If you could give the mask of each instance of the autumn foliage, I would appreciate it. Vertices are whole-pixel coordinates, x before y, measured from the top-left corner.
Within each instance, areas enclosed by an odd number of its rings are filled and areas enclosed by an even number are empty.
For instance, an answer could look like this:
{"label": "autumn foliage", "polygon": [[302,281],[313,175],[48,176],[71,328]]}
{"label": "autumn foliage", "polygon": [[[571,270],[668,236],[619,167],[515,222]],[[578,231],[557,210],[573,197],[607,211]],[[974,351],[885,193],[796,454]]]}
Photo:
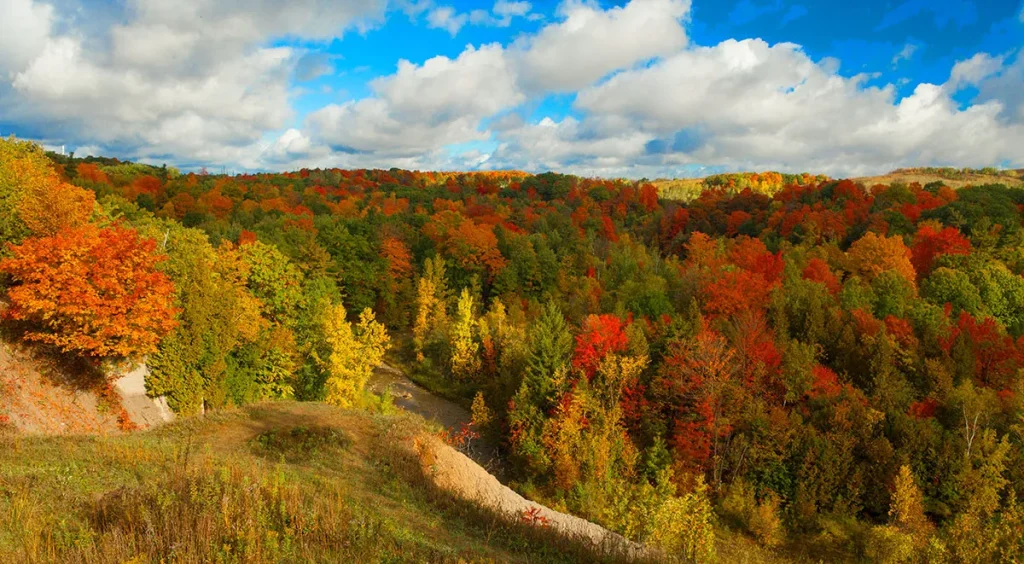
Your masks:
{"label": "autumn foliage", "polygon": [[0,262],[0,269],[16,282],[7,294],[11,304],[7,314],[11,319],[28,322],[27,339],[53,345],[62,350],[97,357],[129,357],[153,352],[162,337],[175,327],[175,309],[173,305],[173,286],[168,277],[156,268],[162,257],[156,253],[156,241],[143,239],[134,230],[121,226],[103,228],[88,226],[63,229],[50,236],[30,239],[11,249],[13,256]]}
{"label": "autumn foliage", "polygon": [[[808,174],[726,173],[701,180],[638,182],[547,174],[308,169],[284,174],[189,175],[140,164],[50,156],[29,146],[0,145],[0,240],[11,243],[0,282],[10,281],[11,314],[22,318],[32,337],[90,355],[158,350],[150,356],[150,391],[166,396],[183,413],[287,396],[353,406],[394,335],[395,355],[447,395],[478,399],[480,432],[498,447],[513,481],[529,485],[532,494],[635,539],[674,550],[690,559],[713,559],[717,512],[738,533],[807,558],[800,545],[809,538],[834,560],[1002,561],[1024,549],[1018,499],[1024,493],[1024,189],[1000,184],[951,189],[940,182],[867,186]],[[169,259],[158,267],[176,283],[179,327],[160,339],[175,321],[166,280],[156,270],[153,238]],[[40,204],[59,197],[67,206],[49,217]],[[125,222],[109,229],[89,225],[119,217]]]}

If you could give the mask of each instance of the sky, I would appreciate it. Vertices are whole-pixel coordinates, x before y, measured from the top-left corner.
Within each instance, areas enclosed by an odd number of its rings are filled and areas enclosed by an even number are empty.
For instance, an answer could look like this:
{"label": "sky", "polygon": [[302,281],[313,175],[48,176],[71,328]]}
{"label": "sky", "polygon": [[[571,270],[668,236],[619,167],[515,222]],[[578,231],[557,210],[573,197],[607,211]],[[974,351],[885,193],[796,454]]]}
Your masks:
{"label": "sky", "polygon": [[1024,167],[1024,0],[864,0],[857,2],[792,0],[135,0],[1,0],[0,5],[0,135],[31,139],[84,156],[93,154],[175,166],[187,170],[276,171],[318,167],[554,171],[592,176],[640,178],[699,176],[723,171],[772,170],[854,176],[883,173],[902,166]]}

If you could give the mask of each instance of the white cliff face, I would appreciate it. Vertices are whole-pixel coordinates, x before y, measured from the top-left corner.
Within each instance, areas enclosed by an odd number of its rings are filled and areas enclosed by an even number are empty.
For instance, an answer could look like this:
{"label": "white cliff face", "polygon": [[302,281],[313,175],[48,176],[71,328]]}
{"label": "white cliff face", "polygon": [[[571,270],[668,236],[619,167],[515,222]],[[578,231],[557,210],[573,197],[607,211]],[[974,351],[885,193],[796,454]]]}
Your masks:
{"label": "white cliff face", "polygon": [[121,396],[123,405],[127,411],[133,423],[144,429],[162,425],[175,420],[175,415],[168,406],[165,397],[152,398],[147,395],[145,385],[145,379],[149,374],[148,366],[144,362],[114,381],[114,387]]}

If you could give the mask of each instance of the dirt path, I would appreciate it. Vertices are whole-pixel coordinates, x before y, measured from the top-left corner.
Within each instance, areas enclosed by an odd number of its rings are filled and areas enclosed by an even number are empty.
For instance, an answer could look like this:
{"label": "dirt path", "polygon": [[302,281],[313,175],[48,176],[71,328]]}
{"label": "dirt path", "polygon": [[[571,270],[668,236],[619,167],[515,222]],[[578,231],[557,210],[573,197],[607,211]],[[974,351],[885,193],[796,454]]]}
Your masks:
{"label": "dirt path", "polygon": [[[410,380],[403,372],[384,362],[374,372],[368,384],[370,391],[379,394],[390,393],[396,406],[441,425],[453,434],[471,422],[471,414],[468,410],[453,402],[437,396]],[[481,439],[474,439],[462,451],[490,473],[496,475],[503,483],[507,481],[507,470],[495,445]]]}
{"label": "dirt path", "polygon": [[471,415],[469,411],[451,401],[436,396],[424,388],[414,383],[398,369],[383,362],[374,372],[369,382],[369,389],[375,393],[380,394],[390,391],[397,406],[443,425],[446,429],[457,431],[464,424],[468,424],[471,420]]}

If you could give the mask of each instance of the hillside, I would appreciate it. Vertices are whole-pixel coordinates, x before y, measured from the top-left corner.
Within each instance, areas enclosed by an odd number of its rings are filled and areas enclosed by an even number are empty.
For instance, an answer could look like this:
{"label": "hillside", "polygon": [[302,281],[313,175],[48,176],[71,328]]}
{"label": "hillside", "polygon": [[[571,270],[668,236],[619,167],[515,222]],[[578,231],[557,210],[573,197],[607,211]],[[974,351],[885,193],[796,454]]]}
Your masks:
{"label": "hillside", "polygon": [[979,170],[933,169],[912,168],[910,169],[899,169],[884,175],[880,175],[854,178],[853,180],[869,186],[878,184],[889,185],[899,182],[906,184],[918,183],[923,186],[935,182],[940,182],[952,188],[960,188],[971,185],[981,185],[997,183],[1012,187],[1019,187],[1024,186],[1024,173],[1020,171],[1002,171],[998,174]]}
{"label": "hillside", "polygon": [[539,527],[509,523],[491,513],[437,491],[425,477],[412,444],[424,431],[422,419],[401,415],[385,416],[309,403],[276,402],[183,421],[159,429],[120,436],[41,436],[13,434],[0,435],[0,562],[139,562],[171,558],[176,561],[305,561],[332,562],[427,561],[574,562],[610,559]]}

